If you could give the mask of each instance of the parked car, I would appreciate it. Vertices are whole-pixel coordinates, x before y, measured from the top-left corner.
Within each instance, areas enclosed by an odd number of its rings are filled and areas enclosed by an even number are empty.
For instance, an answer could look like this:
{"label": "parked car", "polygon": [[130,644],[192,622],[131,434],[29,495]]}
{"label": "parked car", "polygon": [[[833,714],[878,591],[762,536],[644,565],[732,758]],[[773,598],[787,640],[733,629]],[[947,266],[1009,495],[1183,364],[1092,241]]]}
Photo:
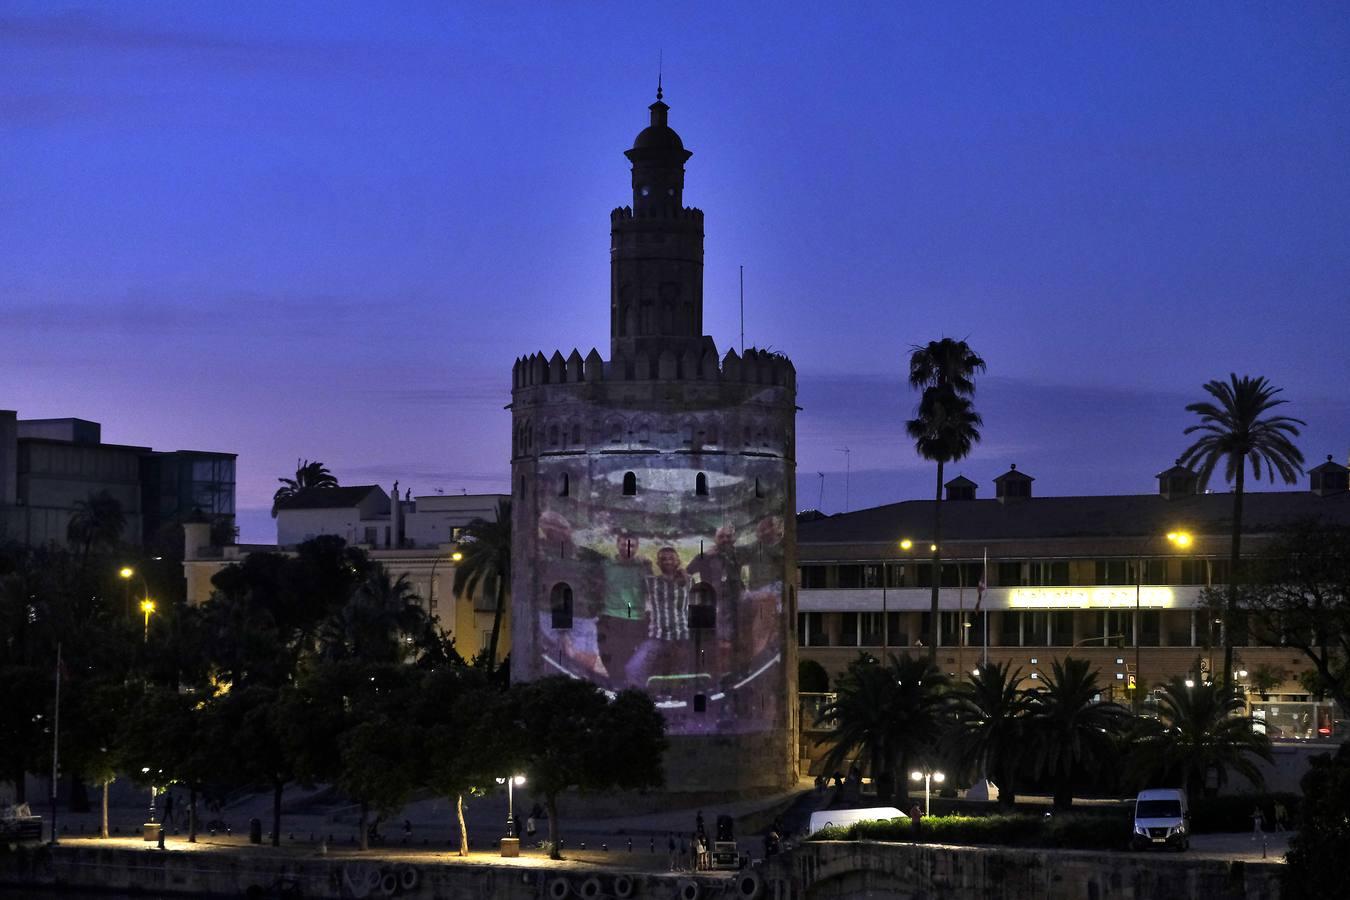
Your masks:
{"label": "parked car", "polygon": [[27,803],[14,805],[8,804],[0,805],[0,842],[13,843],[28,841],[41,842],[43,830],[42,818],[32,814]]}
{"label": "parked car", "polygon": [[1183,851],[1189,848],[1190,820],[1189,811],[1185,792],[1175,789],[1153,789],[1140,792],[1136,799],[1131,847],[1134,851],[1154,847]]}

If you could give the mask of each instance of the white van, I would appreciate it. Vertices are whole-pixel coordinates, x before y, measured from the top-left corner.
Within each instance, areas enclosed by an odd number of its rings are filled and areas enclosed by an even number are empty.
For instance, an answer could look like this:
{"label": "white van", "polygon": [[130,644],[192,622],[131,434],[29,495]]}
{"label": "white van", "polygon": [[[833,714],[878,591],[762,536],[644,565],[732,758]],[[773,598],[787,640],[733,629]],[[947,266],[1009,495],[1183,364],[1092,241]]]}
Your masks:
{"label": "white van", "polygon": [[1131,849],[1138,850],[1154,847],[1167,848],[1183,851],[1189,848],[1190,820],[1186,792],[1175,789],[1152,789],[1140,792],[1136,799]]}
{"label": "white van", "polygon": [[905,815],[896,807],[875,807],[873,808],[817,811],[811,814],[807,833],[814,834],[826,826],[847,826],[858,822],[895,819]]}

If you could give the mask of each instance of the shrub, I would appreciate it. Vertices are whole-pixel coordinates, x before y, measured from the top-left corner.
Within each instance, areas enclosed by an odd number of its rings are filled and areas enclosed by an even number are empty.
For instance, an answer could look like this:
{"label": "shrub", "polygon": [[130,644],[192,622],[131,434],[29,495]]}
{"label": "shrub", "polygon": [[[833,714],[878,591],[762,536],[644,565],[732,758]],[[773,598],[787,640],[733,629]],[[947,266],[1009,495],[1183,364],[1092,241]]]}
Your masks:
{"label": "shrub", "polygon": [[[1114,809],[1111,814],[1058,814],[1050,816],[1030,814],[997,815],[976,817],[962,816],[932,816],[923,819],[919,839],[923,842],[974,845],[1090,849],[1115,849],[1123,847],[1128,839],[1130,822],[1128,813]],[[911,820],[902,817],[826,828],[811,836],[810,840],[870,840],[900,842],[914,842]]]}

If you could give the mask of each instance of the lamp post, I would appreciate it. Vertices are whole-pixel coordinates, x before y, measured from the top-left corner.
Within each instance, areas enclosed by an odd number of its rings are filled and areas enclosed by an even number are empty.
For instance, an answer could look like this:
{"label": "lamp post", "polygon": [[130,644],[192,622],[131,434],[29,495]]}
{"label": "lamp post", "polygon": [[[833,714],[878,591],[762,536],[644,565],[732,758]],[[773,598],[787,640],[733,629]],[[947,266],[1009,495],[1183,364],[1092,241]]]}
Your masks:
{"label": "lamp post", "polygon": [[[429,595],[428,602],[429,610],[435,608],[436,570],[443,557],[438,556],[433,562],[431,570]],[[457,549],[450,553],[448,558],[451,562],[456,564],[462,560],[463,554]]]}
{"label": "lamp post", "polygon": [[508,789],[508,796],[507,837],[512,838],[517,837],[516,824],[513,813],[513,786],[525,784],[526,779],[523,773],[507,777],[498,777],[494,780],[499,784],[505,784]]}
{"label": "lamp post", "polygon": [[155,612],[156,608],[156,603],[151,598],[147,597],[141,601],[140,607],[144,615],[144,620],[143,643],[148,642],[148,627],[151,614]]}
{"label": "lamp post", "polygon": [[[885,665],[889,650],[889,629],[887,599],[888,573],[889,565],[883,558],[882,569],[883,580],[882,589],[882,652],[882,661]],[[906,552],[911,551],[914,542],[908,538],[903,538],[898,543],[900,550]]]}
{"label": "lamp post", "polygon": [[925,793],[925,818],[931,814],[931,786],[933,782],[941,784],[945,781],[945,774],[939,771],[923,770],[911,771],[911,779],[916,782],[923,781]]}

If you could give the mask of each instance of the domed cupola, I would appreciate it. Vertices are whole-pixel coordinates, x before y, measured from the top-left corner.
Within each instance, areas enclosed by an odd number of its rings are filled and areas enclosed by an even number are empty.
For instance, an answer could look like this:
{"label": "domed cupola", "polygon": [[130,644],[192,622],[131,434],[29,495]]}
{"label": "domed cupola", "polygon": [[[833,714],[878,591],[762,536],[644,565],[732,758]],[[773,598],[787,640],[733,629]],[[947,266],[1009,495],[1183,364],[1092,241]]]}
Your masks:
{"label": "domed cupola", "polygon": [[692,156],[692,152],[685,149],[681,138],[668,124],[668,105],[662,101],[663,92],[658,84],[657,100],[650,105],[651,123],[637,135],[632,148],[624,153],[633,165],[634,214],[640,217],[653,214],[658,210],[679,210],[682,206],[682,194],[685,162]]}

